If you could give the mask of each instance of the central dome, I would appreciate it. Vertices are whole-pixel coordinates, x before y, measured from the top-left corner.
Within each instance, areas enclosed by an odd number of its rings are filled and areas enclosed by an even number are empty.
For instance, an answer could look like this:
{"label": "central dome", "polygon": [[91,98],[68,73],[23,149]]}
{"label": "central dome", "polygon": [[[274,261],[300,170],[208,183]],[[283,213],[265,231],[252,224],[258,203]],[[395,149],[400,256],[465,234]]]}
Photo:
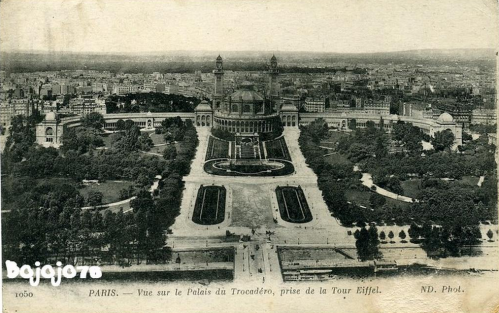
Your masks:
{"label": "central dome", "polygon": [[454,123],[454,119],[453,118],[449,113],[445,112],[438,117],[437,122],[443,124],[449,124]]}
{"label": "central dome", "polygon": [[251,82],[245,81],[240,85],[240,89],[231,94],[231,98],[232,102],[244,101],[245,102],[260,102],[264,101],[264,100],[263,96],[258,93],[259,92],[254,91],[253,86],[254,86]]}

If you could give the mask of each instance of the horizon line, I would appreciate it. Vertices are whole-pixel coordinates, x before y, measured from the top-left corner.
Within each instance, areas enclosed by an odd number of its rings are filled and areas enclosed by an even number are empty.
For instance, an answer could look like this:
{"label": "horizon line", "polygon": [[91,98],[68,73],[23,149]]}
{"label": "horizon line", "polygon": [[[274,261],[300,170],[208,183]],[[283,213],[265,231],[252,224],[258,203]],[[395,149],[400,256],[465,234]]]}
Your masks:
{"label": "horizon line", "polygon": [[111,51],[107,52],[97,51],[83,51],[61,50],[26,50],[22,49],[16,50],[4,50],[0,49],[0,53],[22,53],[27,54],[31,53],[42,54],[89,54],[112,55],[129,55],[152,54],[185,53],[216,53],[214,54],[223,53],[282,53],[286,54],[291,53],[331,54],[348,54],[355,55],[372,54],[395,53],[420,52],[425,51],[483,51],[488,50],[498,52],[499,48],[484,47],[480,48],[428,48],[416,49],[396,50],[376,51],[354,52],[317,51],[297,50],[216,50],[191,50],[185,49],[171,50],[139,51],[135,52],[123,51]]}

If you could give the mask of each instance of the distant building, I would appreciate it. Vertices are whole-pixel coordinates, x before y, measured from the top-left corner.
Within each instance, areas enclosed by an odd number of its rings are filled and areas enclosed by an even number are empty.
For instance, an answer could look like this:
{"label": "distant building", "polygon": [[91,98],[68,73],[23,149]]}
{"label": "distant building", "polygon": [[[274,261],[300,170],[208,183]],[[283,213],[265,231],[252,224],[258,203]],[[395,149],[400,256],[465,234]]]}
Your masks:
{"label": "distant building", "polygon": [[376,99],[376,100],[371,99],[367,99],[364,103],[363,110],[367,113],[373,114],[386,115],[390,114],[390,109],[391,97],[389,96],[384,96],[380,99]]}
{"label": "distant building", "polygon": [[93,97],[94,96],[85,96],[83,95],[79,97],[70,100],[69,107],[69,113],[83,116],[93,112],[97,112],[102,114],[106,114],[106,109],[105,100]]}
{"label": "distant building", "polygon": [[16,116],[16,115],[29,116],[33,113],[32,110],[33,109],[29,99],[10,99],[12,100],[0,102],[0,121],[2,128],[7,129],[11,125],[11,121],[12,117]]}
{"label": "distant building", "polygon": [[495,109],[476,109],[472,110],[472,111],[470,124],[475,124],[492,125],[496,123],[497,114]]}
{"label": "distant building", "polygon": [[325,99],[318,99],[310,98],[306,98],[304,102],[305,110],[308,112],[316,112],[318,113],[325,112]]}
{"label": "distant building", "polygon": [[137,93],[139,90],[139,86],[135,85],[130,85],[118,84],[113,87],[113,94],[119,95],[123,95],[131,93]]}
{"label": "distant building", "polygon": [[179,91],[179,87],[176,85],[167,85],[166,87],[165,85],[165,89],[164,93],[169,94],[177,94]]}
{"label": "distant building", "polygon": [[155,91],[158,93],[164,93],[166,89],[166,85],[163,83],[159,83],[155,85]]}

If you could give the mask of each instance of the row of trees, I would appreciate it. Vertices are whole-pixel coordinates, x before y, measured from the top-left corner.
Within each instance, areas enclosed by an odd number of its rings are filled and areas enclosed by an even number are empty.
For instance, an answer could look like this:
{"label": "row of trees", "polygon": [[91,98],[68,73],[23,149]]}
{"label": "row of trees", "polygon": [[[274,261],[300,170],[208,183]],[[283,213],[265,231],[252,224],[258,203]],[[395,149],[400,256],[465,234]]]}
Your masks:
{"label": "row of trees", "polygon": [[448,226],[434,226],[428,222],[420,226],[414,223],[410,225],[409,234],[412,242],[420,242],[423,249],[431,256],[437,257],[458,256],[471,253],[472,247],[481,241],[482,235],[478,226],[476,225],[470,225],[464,226],[460,225]]}

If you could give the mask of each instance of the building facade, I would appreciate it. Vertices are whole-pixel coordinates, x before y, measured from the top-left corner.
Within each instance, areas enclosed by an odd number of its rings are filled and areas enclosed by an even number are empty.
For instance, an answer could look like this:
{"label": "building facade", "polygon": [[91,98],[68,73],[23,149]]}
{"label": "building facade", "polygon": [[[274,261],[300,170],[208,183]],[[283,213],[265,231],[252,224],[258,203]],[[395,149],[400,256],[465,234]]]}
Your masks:
{"label": "building facade", "polygon": [[[279,112],[279,93],[277,89],[277,78],[278,74],[277,61],[274,55],[271,60],[271,67],[268,73],[269,79],[269,97],[256,92],[253,84],[246,81],[241,84],[237,90],[227,95],[225,93],[223,75],[224,77],[223,60],[219,55],[216,60],[216,69],[212,72],[215,76],[215,85],[213,99],[213,108],[206,103],[200,103],[196,109],[196,126],[211,126],[234,133],[263,133],[272,132],[280,122]],[[213,122],[210,123],[210,115],[206,113],[211,109],[213,113]]]}

